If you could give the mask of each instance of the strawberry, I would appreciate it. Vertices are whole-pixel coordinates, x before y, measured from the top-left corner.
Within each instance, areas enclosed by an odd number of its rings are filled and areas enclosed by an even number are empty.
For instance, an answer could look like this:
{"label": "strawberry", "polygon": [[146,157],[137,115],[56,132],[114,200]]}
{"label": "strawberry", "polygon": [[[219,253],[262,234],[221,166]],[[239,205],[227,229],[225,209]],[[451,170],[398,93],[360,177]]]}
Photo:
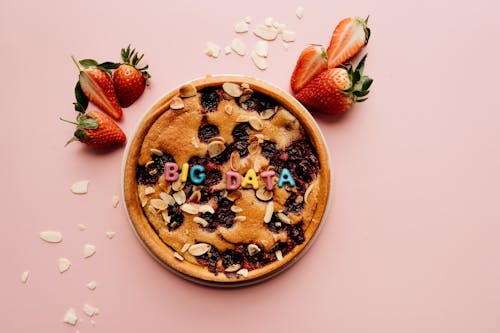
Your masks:
{"label": "strawberry", "polygon": [[364,66],[366,54],[359,63],[357,67],[353,69],[351,63],[342,67],[330,68],[320,73],[314,78],[301,90],[296,94],[296,98],[311,110],[332,115],[341,115],[351,108],[354,103],[366,101],[368,92],[373,80],[367,76],[363,75]]}
{"label": "strawberry", "polygon": [[120,50],[123,63],[118,67],[113,76],[113,81],[120,105],[125,108],[132,104],[141,96],[145,89],[147,79],[151,77],[147,71],[148,65],[139,68],[138,65],[144,55],[138,56],[134,49],[130,50],[130,45],[125,49]]}
{"label": "strawberry", "polygon": [[109,117],[103,113],[92,111],[88,111],[85,113],[79,113],[76,122],[66,120],[61,118],[64,121],[76,125],[76,130],[74,133],[74,137],[69,140],[66,144],[67,145],[74,141],[79,141],[91,147],[98,148],[106,148],[124,143],[126,141],[126,137],[124,133],[116,123]]}
{"label": "strawberry", "polygon": [[334,30],[331,39],[330,44],[327,50],[328,62],[328,68],[335,68],[354,57],[368,42],[370,35],[370,30],[367,26],[368,18],[365,20],[357,17],[355,18],[346,18],[341,21]]}
{"label": "strawberry", "polygon": [[323,47],[319,45],[309,45],[302,51],[300,55],[294,70],[292,74],[290,82],[292,91],[296,93],[302,89],[311,79],[319,73],[327,69],[327,63],[328,61],[326,53]]}
{"label": "strawberry", "polygon": [[78,62],[72,55],[72,58],[79,70],[79,84],[82,91],[86,97],[98,107],[113,118],[117,120],[121,119],[122,115],[122,110],[119,104],[115,91],[112,80],[107,70],[116,68],[116,64],[112,63],[105,63],[98,65],[96,61],[91,59],[85,59]]}

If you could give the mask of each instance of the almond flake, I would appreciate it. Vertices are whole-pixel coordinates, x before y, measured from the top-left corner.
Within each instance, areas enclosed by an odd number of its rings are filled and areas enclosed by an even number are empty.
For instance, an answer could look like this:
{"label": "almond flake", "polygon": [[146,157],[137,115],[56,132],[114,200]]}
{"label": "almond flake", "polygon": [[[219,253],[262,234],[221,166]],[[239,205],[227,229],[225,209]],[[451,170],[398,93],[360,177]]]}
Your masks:
{"label": "almond flake", "polygon": [[91,244],[85,244],[84,247],[84,258],[86,258],[90,257],[95,254],[96,250],[96,246]]}
{"label": "almond flake", "polygon": [[273,201],[270,201],[267,205],[264,217],[264,221],[265,223],[269,223],[271,220],[272,216],[274,212],[274,205]]}
{"label": "almond flake", "polygon": [[153,187],[149,186],[145,188],[144,193],[147,195],[155,193],[156,191]]}
{"label": "almond flake", "polygon": [[278,212],[280,213],[277,213],[277,218],[278,216],[279,220],[286,224],[290,224],[291,222],[290,218],[283,213],[282,212]]}
{"label": "almond flake", "polygon": [[288,50],[290,46],[289,43],[285,42],[282,42],[282,45],[285,51],[289,51]]}
{"label": "almond flake", "polygon": [[266,58],[259,56],[254,50],[251,54],[251,58],[254,63],[258,69],[263,70],[267,69],[268,66]]}
{"label": "almond flake", "polygon": [[153,155],[159,156],[163,156],[163,152],[160,150],[155,148],[151,148],[150,151]]}
{"label": "almond flake", "polygon": [[167,226],[171,221],[171,217],[168,215],[168,211],[163,211],[161,214],[163,219]]}
{"label": "almond flake", "polygon": [[227,55],[231,53],[232,51],[231,47],[228,45],[224,47],[224,53]]}
{"label": "almond flake", "polygon": [[257,117],[250,117],[249,119],[249,123],[252,128],[258,131],[262,131],[264,127],[262,120]]}
{"label": "almond flake", "polygon": [[252,20],[250,16],[246,16],[244,19],[244,22],[248,23],[249,24],[250,24]]}
{"label": "almond flake", "polygon": [[118,205],[120,200],[118,195],[114,195],[112,198],[112,205],[115,209]]}
{"label": "almond flake", "polygon": [[185,253],[189,249],[190,245],[189,243],[185,243],[182,248],[181,251],[181,253]]}
{"label": "almond flake", "polygon": [[80,231],[84,231],[88,228],[83,224],[78,224],[77,226]]}
{"label": "almond flake", "polygon": [[248,31],[249,29],[248,23],[244,21],[240,21],[235,25],[234,30],[237,33],[243,33]]}
{"label": "almond flake", "polygon": [[239,213],[244,211],[243,210],[241,207],[234,205],[232,206],[231,207],[231,211],[235,213]]}
{"label": "almond flake", "polygon": [[21,275],[20,280],[22,283],[26,283],[28,279],[30,272],[31,271],[26,270],[28,271],[24,271]]}
{"label": "almond flake", "polygon": [[211,57],[216,58],[219,56],[221,48],[216,44],[212,42],[208,42],[207,41],[206,46],[205,54]]}
{"label": "almond flake", "polygon": [[231,115],[233,112],[232,106],[228,104],[226,106],[225,104],[224,110],[226,114]]}
{"label": "almond flake", "polygon": [[226,147],[223,142],[217,141],[213,141],[208,144],[207,149],[208,153],[211,158],[217,156],[223,152],[226,148]]}
{"label": "almond flake", "polygon": [[197,93],[197,91],[195,87],[191,84],[187,84],[182,86],[179,88],[179,93],[180,97],[185,98],[187,98],[195,96]]}
{"label": "almond flake", "polygon": [[176,259],[180,261],[184,261],[184,257],[177,252],[173,252],[175,253],[173,254]]}
{"label": "almond flake", "polygon": [[245,114],[242,114],[238,116],[235,121],[238,122],[248,122],[250,118],[249,116]]}
{"label": "almond flake", "polygon": [[235,272],[241,269],[241,265],[239,264],[233,264],[231,265],[224,270],[227,272]]}
{"label": "almond flake", "polygon": [[255,52],[258,56],[263,57],[267,57],[268,55],[269,43],[266,41],[258,41],[255,47]]}
{"label": "almond flake", "polygon": [[71,262],[66,258],[61,258],[59,259],[58,260],[58,269],[60,273],[63,273],[69,269],[71,265]]}
{"label": "almond flake", "polygon": [[74,183],[72,185],[70,189],[72,193],[77,194],[86,194],[88,190],[88,188],[89,180],[82,180]]}
{"label": "almond flake", "polygon": [[271,17],[267,17],[264,22],[264,25],[268,27],[272,27],[273,25],[273,18]]}
{"label": "almond flake", "polygon": [[277,250],[275,253],[277,261],[278,260],[279,261],[283,260],[283,256],[281,250]]}
{"label": "almond flake", "polygon": [[174,182],[173,182],[171,186],[174,191],[179,191],[184,188],[185,184],[185,183],[182,182],[180,177]]}
{"label": "almond flake", "polygon": [[198,216],[197,216],[193,218],[193,221],[199,224],[203,227],[207,227],[209,223],[204,219]]}
{"label": "almond flake", "polygon": [[230,82],[227,82],[222,85],[223,90],[229,95],[236,98],[241,96],[243,92],[243,91],[240,86],[234,83]]}
{"label": "almond flake", "polygon": [[298,19],[302,19],[304,15],[304,8],[302,6],[298,6],[295,12],[295,13]]}
{"label": "almond flake", "polygon": [[173,206],[175,203],[175,199],[169,194],[165,192],[160,192],[160,198],[168,204],[166,205]]}
{"label": "almond flake", "polygon": [[186,203],[188,204],[183,204],[180,206],[181,210],[189,214],[194,215],[199,213],[199,211],[198,206],[191,204]]}
{"label": "almond flake", "polygon": [[292,42],[296,40],[296,33],[293,31],[288,30],[284,30],[282,34],[282,40],[285,42]]}
{"label": "almond flake", "polygon": [[91,317],[99,313],[99,312],[98,308],[92,306],[88,304],[84,304],[82,310],[87,316]]}
{"label": "almond flake", "polygon": [[207,212],[214,215],[215,211],[213,207],[207,204],[203,205],[200,205],[199,208],[199,212],[201,213],[205,213]]}
{"label": "almond flake", "polygon": [[158,211],[163,211],[167,209],[167,203],[162,199],[151,199],[150,201],[150,205],[154,208],[160,210]]}
{"label": "almond flake", "polygon": [[111,231],[107,231],[106,234],[107,238],[110,239],[114,238],[114,237],[116,233],[117,232]]}
{"label": "almond flake", "polygon": [[238,275],[243,277],[247,277],[248,275],[248,269],[243,268],[239,270],[235,273]]}
{"label": "almond flake", "polygon": [[97,285],[96,281],[92,280],[93,281],[90,281],[86,284],[87,288],[91,290],[95,290]]}
{"label": "almond flake", "polygon": [[253,31],[253,32],[257,37],[270,41],[275,40],[278,34],[278,30],[272,26],[267,26],[263,24],[259,24]]}
{"label": "almond flake", "polygon": [[76,314],[75,309],[71,308],[66,311],[63,321],[66,323],[72,325],[76,325],[78,318]]}
{"label": "almond flake", "polygon": [[189,247],[188,251],[191,255],[196,256],[200,256],[206,253],[211,249],[211,245],[206,243],[198,243]]}
{"label": "almond flake", "polygon": [[311,184],[310,184],[306,190],[305,194],[304,195],[304,201],[307,205],[309,203],[308,201],[310,194],[313,189],[315,185],[315,183]]}
{"label": "almond flake", "polygon": [[186,200],[186,196],[184,191],[180,190],[182,191],[175,192],[173,195],[173,197],[175,201],[178,205],[180,205],[184,204]]}
{"label": "almond flake", "polygon": [[192,144],[195,148],[199,148],[199,144],[197,138],[193,137],[192,136],[191,141]]}
{"label": "almond flake", "polygon": [[247,250],[250,256],[252,256],[260,252],[262,250],[255,244],[250,244],[247,246]]}
{"label": "almond flake", "polygon": [[173,97],[170,103],[170,108],[174,110],[180,110],[184,108],[184,103],[181,98],[177,97]]}
{"label": "almond flake", "polygon": [[246,46],[240,39],[236,38],[234,38],[231,43],[231,48],[239,55],[244,56],[246,53]]}
{"label": "almond flake", "polygon": [[234,219],[235,222],[241,222],[246,221],[246,216],[240,215],[241,216],[236,216]]}
{"label": "almond flake", "polygon": [[58,243],[62,241],[62,235],[60,232],[56,231],[44,231],[40,232],[40,238],[45,241],[51,243]]}

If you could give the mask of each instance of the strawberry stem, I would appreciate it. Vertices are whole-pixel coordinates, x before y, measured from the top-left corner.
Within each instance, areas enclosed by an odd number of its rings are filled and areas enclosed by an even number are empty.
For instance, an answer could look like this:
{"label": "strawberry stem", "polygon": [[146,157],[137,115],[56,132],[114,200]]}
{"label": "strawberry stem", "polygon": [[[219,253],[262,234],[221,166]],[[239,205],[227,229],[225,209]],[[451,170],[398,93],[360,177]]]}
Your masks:
{"label": "strawberry stem", "polygon": [[75,125],[79,126],[77,125],[80,125],[76,122],[64,119],[60,117],[59,119],[62,121]]}
{"label": "strawberry stem", "polygon": [[72,55],[71,54],[71,58],[77,67],[79,71],[79,72],[83,72],[84,68],[83,67],[77,59]]}

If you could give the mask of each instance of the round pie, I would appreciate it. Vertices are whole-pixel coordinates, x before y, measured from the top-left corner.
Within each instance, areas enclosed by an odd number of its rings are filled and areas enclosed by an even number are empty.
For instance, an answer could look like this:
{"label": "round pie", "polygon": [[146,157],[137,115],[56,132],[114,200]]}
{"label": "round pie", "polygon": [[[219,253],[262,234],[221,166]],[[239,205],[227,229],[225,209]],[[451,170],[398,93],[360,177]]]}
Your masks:
{"label": "round pie", "polygon": [[123,194],[129,219],[139,238],[152,255],[175,272],[193,281],[218,286],[237,286],[260,281],[281,271],[297,260],[317,234],[325,215],[330,194],[330,169],[327,149],[322,136],[315,122],[305,108],[288,94],[268,83],[247,76],[208,76],[183,85],[164,96],[145,114],[128,146],[124,159],[123,176]]}

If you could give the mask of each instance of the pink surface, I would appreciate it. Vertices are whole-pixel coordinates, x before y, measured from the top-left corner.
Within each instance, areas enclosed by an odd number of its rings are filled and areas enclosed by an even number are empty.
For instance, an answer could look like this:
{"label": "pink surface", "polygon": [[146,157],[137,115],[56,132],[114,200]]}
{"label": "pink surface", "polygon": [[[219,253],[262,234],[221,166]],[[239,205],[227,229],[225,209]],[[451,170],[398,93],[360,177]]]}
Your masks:
{"label": "pink surface", "polygon": [[[500,107],[497,96],[500,22],[497,3],[485,0],[470,2],[437,0],[409,4],[396,1],[371,1],[341,2],[307,1],[302,21],[293,14],[300,2],[245,1],[141,1],[6,1],[0,2],[0,31],[2,74],[0,85],[0,109],[3,114],[0,151],[2,157],[1,190],[3,200],[0,293],[0,331],[5,332],[217,332],[224,329],[242,332],[436,332],[500,332],[500,123]],[[120,125],[130,135],[139,118],[156,99],[179,83],[210,73],[251,74],[288,90],[288,80],[300,50],[308,43],[328,43],[333,26],[343,17],[369,15],[373,35],[368,46],[367,73],[375,79],[370,98],[339,121],[316,117],[331,149],[335,179],[332,206],[322,233],[310,251],[292,269],[262,284],[237,290],[221,290],[198,286],[174,276],[153,260],[137,241],[127,221],[122,204],[113,209],[110,197],[120,193],[120,172],[123,149],[98,154],[78,144],[62,147],[73,131],[57,117],[72,118],[73,87],[78,75],[69,55],[118,61],[119,49],[131,42],[145,54],[153,76],[150,86],[138,102],[126,110]],[[258,71],[249,58],[233,54],[212,60],[203,54],[206,40],[226,46],[235,35],[232,26],[249,14],[254,25],[269,16],[297,31],[297,41],[285,52],[279,42],[272,43],[267,71]],[[38,238],[40,230],[57,229],[65,235],[62,244],[46,244]],[[70,193],[69,186],[79,179],[90,179],[89,194],[80,197]],[[66,310],[73,306],[82,320],[74,327],[61,322]],[[101,309],[93,322],[80,311],[85,302]],[[68,257],[74,265],[62,275],[55,264],[60,257]],[[96,244],[97,254],[83,260],[83,244]],[[241,36],[251,50],[257,39],[248,33]],[[31,270],[27,285],[19,281],[22,271]],[[98,282],[94,292],[84,286],[90,279]],[[117,233],[111,241],[104,235],[109,229]],[[87,225],[87,231],[78,231],[79,223]]]}

